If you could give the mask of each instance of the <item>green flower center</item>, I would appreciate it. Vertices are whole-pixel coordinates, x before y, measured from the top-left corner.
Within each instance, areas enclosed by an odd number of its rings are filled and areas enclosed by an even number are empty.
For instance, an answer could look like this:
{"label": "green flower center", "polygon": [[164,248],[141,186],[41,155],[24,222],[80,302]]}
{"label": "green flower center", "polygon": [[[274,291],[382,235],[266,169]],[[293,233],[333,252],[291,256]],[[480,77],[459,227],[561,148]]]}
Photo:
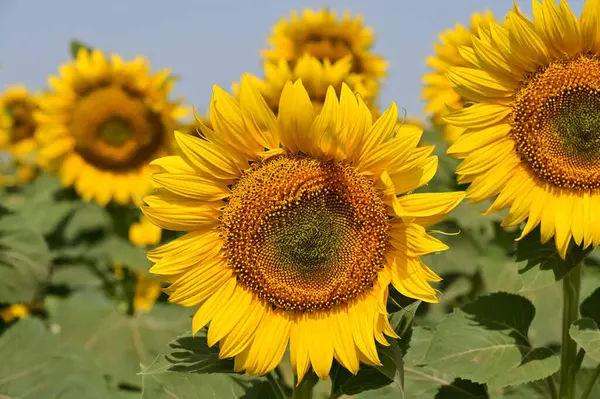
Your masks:
{"label": "green flower center", "polygon": [[119,119],[114,119],[106,122],[100,127],[100,137],[108,144],[115,147],[120,147],[130,138],[132,133],[130,124],[127,121]]}

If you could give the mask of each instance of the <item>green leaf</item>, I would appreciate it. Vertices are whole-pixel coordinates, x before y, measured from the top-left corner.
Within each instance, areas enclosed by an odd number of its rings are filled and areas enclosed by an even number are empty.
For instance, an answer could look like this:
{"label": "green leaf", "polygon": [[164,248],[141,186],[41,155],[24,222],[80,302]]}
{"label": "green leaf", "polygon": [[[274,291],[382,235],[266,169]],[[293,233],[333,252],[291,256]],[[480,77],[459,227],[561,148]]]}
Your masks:
{"label": "green leaf", "polygon": [[34,227],[46,236],[52,233],[58,228],[60,223],[68,217],[76,208],[79,202],[73,201],[59,201],[57,197],[61,189],[60,182],[56,177],[45,174],[41,174],[35,181],[30,184],[23,187],[22,195],[15,199],[11,208],[20,214],[29,226]]}
{"label": "green leaf", "polygon": [[[539,274],[533,278],[529,278],[525,283],[531,286],[535,283],[535,287],[540,288],[561,280],[567,274],[571,271],[573,267],[581,262],[585,257],[589,251],[576,246],[571,246],[567,253],[566,260],[561,259],[556,249],[554,241],[551,240],[544,244],[541,243],[541,237],[540,228],[538,227],[518,242],[517,246],[516,261],[527,261],[525,267],[518,272],[521,273],[530,273],[533,269],[533,272]],[[546,274],[545,276],[539,276],[540,272]],[[550,278],[553,277],[554,281]]]}
{"label": "green leaf", "polygon": [[88,233],[101,230],[108,230],[111,226],[109,213],[104,209],[94,203],[78,202],[78,206],[67,221],[62,231],[62,236],[65,241],[72,242],[82,235]]}
{"label": "green leaf", "polygon": [[4,208],[0,207],[0,303],[31,303],[36,300],[44,289],[51,265],[48,248],[41,234],[31,224],[27,223],[21,215],[13,214]]}
{"label": "green leaf", "polygon": [[137,376],[140,364],[149,364],[163,349],[168,342],[181,331],[190,327],[189,310],[176,306],[157,303],[150,313],[138,313],[131,316],[118,312],[108,300],[100,293],[82,291],[71,296],[60,304],[51,321],[65,339],[86,349],[104,373],[112,378],[113,385],[124,383],[134,386],[141,384],[141,379]]}
{"label": "green leaf", "polygon": [[600,363],[600,329],[595,321],[590,318],[583,318],[574,322],[571,326],[569,332],[571,338],[581,346],[585,350],[586,354],[596,361]]}
{"label": "green leaf", "polygon": [[433,399],[440,395],[446,395],[453,394],[459,397],[476,397],[477,393],[484,387],[476,383],[467,384],[461,380],[454,379],[451,375],[440,370],[423,364],[423,359],[426,353],[433,335],[433,331],[420,327],[414,327],[409,349],[404,359],[405,363],[404,369],[405,373],[405,390],[407,398]]}
{"label": "green leaf", "polygon": [[233,373],[233,359],[218,359],[218,346],[208,347],[206,340],[205,330],[201,330],[194,338],[189,332],[168,343],[169,349],[158,356],[148,367],[144,367],[141,373],[143,380],[143,398],[151,399],[158,398],[186,397],[263,398],[272,398],[272,391],[265,378],[256,378],[244,377]]}
{"label": "green leaf", "polygon": [[69,44],[71,57],[75,59],[80,49],[84,49],[89,52],[90,52],[94,49],[92,47],[77,40],[76,39],[72,39]]}
{"label": "green leaf", "polygon": [[201,373],[222,373],[233,372],[233,359],[219,359],[219,346],[208,347],[205,330],[201,330],[194,338],[190,332],[180,336],[168,344],[170,349],[165,353],[163,352],[154,363],[145,369],[142,374],[162,373],[170,371],[178,372]]}
{"label": "green leaf", "polygon": [[58,265],[54,268],[51,279],[51,284],[58,286],[65,286],[75,290],[87,288],[98,288],[102,286],[102,280],[98,274],[87,264],[82,263],[80,264],[70,264]]}
{"label": "green leaf", "polygon": [[180,372],[171,372],[147,373],[144,369],[142,399],[163,399],[186,398],[253,399],[271,399],[275,398],[269,385],[264,378],[256,378],[227,374],[204,374]]}
{"label": "green leaf", "polygon": [[454,311],[437,328],[426,356],[427,365],[438,368],[452,375],[480,383],[485,383],[492,387],[500,387],[520,384],[544,378],[556,372],[559,368],[559,360],[549,348],[531,348],[527,334],[535,313],[535,308],[527,299],[518,295],[503,293],[495,293],[478,299]]}
{"label": "green leaf", "polygon": [[412,334],[412,327],[416,312],[422,301],[416,301],[395,312],[391,312],[389,315],[390,324],[394,330],[400,337],[400,338],[397,342],[403,354],[406,354],[409,346]]}
{"label": "green leaf", "polygon": [[147,258],[146,255],[147,250],[143,248],[138,248],[126,239],[115,235],[108,238],[97,250],[101,251],[107,255],[111,260],[138,272],[147,273],[152,264]]}
{"label": "green leaf", "polygon": [[0,338],[0,397],[5,398],[49,399],[104,399],[108,397],[106,384],[101,374],[87,354],[83,350],[65,342],[61,338],[46,330],[40,321],[30,318],[19,321],[9,328]]}

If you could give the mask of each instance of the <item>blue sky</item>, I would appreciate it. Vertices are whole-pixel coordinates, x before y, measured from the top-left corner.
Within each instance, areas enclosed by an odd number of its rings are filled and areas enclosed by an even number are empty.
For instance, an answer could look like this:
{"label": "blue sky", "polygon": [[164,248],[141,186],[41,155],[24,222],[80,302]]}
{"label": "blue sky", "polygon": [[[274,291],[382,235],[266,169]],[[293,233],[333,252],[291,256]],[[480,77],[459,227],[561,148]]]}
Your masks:
{"label": "blue sky", "polygon": [[[0,86],[21,82],[34,89],[43,88],[48,74],[54,74],[58,66],[68,58],[68,40],[75,38],[104,50],[117,52],[126,58],[142,53],[149,58],[154,69],[169,67],[184,78],[175,86],[175,94],[183,96],[200,110],[207,109],[214,83],[229,90],[231,82],[238,79],[243,72],[261,73],[259,50],[264,47],[272,25],[292,9],[326,6],[341,11],[348,9],[355,13],[363,13],[366,24],[373,27],[377,36],[375,51],[389,59],[391,67],[381,95],[381,105],[385,107],[393,100],[412,115],[421,115],[422,105],[420,100],[421,76],[426,70],[424,59],[429,54],[439,32],[456,24],[468,22],[471,12],[489,9],[498,17],[503,17],[512,6],[512,0],[405,0],[385,1],[381,0],[327,1],[265,0],[249,1],[237,0],[201,1],[183,0],[168,2],[164,0],[114,0],[92,1],[70,0],[0,0]],[[584,1],[571,0],[570,4],[577,14],[582,9]],[[518,5],[529,14],[532,2],[519,0]]]}

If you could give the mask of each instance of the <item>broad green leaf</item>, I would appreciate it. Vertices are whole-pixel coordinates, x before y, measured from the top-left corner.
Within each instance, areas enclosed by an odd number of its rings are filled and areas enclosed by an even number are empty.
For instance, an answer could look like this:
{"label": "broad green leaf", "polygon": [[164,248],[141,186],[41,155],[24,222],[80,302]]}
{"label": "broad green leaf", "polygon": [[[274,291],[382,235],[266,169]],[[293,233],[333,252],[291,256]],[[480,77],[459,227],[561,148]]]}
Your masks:
{"label": "broad green leaf", "polygon": [[[421,301],[415,301],[405,306],[400,305],[400,309],[389,313],[389,320],[390,324],[397,334],[401,336],[409,330],[412,326],[415,316],[417,310],[422,303]],[[390,292],[390,299],[392,296]]]}
{"label": "broad green leaf", "polygon": [[54,176],[42,174],[30,184],[24,186],[18,201],[14,201],[12,208],[20,214],[29,226],[34,227],[46,236],[54,232],[65,219],[77,208],[78,201],[64,201],[59,199],[59,194],[61,190],[60,181]]}
{"label": "broad green leaf", "polygon": [[587,251],[583,250],[579,247],[572,245],[567,253],[566,260],[561,259],[556,249],[553,239],[542,245],[539,226],[518,242],[517,249],[517,261],[527,261],[525,267],[518,272],[523,273],[529,273],[533,272],[539,274],[533,278],[529,278],[523,283],[532,286],[540,288],[553,283],[549,276],[540,276],[539,273],[544,273],[553,277],[554,281],[560,281],[567,274],[571,271],[573,267],[581,262],[585,258]]}
{"label": "broad green leaf", "polygon": [[143,374],[165,373],[169,371],[195,373],[224,373],[233,372],[233,359],[219,359],[219,346],[208,347],[205,330],[201,330],[195,337],[188,333],[178,337],[168,344],[169,348],[166,352],[164,350],[152,364],[144,369]]}
{"label": "broad green leaf", "polygon": [[571,326],[569,332],[571,338],[581,346],[585,350],[586,354],[596,361],[600,363],[600,329],[595,321],[590,318],[583,318],[574,322]]}
{"label": "broad green leaf", "polygon": [[272,389],[264,378],[254,378],[228,374],[205,374],[167,371],[158,373],[144,373],[142,399],[208,398],[229,399],[275,399]]}
{"label": "broad green leaf", "polygon": [[[499,388],[489,389],[489,399],[549,399],[551,396],[546,380],[541,380],[533,382],[519,385]],[[559,388],[557,384],[555,388]]]}
{"label": "broad green leaf", "polygon": [[111,222],[109,213],[104,209],[94,203],[78,202],[78,206],[67,221],[62,231],[63,239],[69,242],[72,242],[82,235],[88,233],[96,231],[109,230]]}
{"label": "broad green leaf", "polygon": [[458,397],[470,397],[470,395],[476,394],[482,387],[477,384],[473,384],[467,388],[461,380],[457,380],[452,376],[438,369],[424,365],[423,360],[428,348],[434,331],[420,327],[414,327],[414,328],[409,350],[404,358],[405,364],[404,368],[405,372],[405,390],[407,398],[432,399],[436,398],[440,393],[443,395],[454,394]]}
{"label": "broad green leaf", "polygon": [[201,397],[230,398],[271,398],[272,390],[265,378],[256,378],[244,377],[233,372],[233,359],[218,359],[218,346],[208,347],[206,340],[205,330],[201,330],[194,338],[189,332],[168,343],[168,349],[161,354],[148,366],[141,371],[143,378],[143,398],[147,399],[162,398],[172,398],[174,394],[178,397]]}
{"label": "broad green leaf", "polygon": [[94,250],[104,253],[112,261],[120,264],[138,272],[147,273],[152,264],[146,257],[147,250],[142,248],[138,248],[126,239],[113,235],[106,240],[97,248]]}
{"label": "broad green leaf", "polygon": [[[489,399],[547,399],[551,397],[548,383],[545,379],[535,382],[514,386],[489,390]],[[576,379],[576,393],[575,397],[579,397],[587,385],[595,371],[593,368],[582,368],[577,372]],[[600,398],[600,384],[596,383],[593,388],[589,398]],[[555,383],[555,388],[558,389],[560,382],[559,373],[553,376]]]}
{"label": "broad green leaf", "polygon": [[0,398],[45,399],[104,399],[108,397],[107,386],[99,370],[94,366],[93,362],[83,350],[66,342],[46,329],[40,321],[30,318],[26,318],[12,325],[0,338],[0,394]]}
{"label": "broad green leaf", "polygon": [[94,49],[92,47],[79,41],[75,39],[72,39],[69,44],[71,57],[75,59],[80,49],[84,49],[89,52],[90,52]]}
{"label": "broad green leaf", "polygon": [[4,208],[0,207],[0,303],[31,303],[38,299],[46,284],[51,264],[49,251],[42,235],[19,214],[10,213]]}
{"label": "broad green leaf", "polygon": [[95,273],[90,265],[83,263],[71,264],[57,265],[54,267],[50,282],[52,285],[59,286],[65,286],[73,290],[89,288],[100,288],[102,285],[102,279],[96,271]]}
{"label": "broad green leaf", "polygon": [[141,385],[141,378],[137,376],[140,364],[149,364],[163,350],[165,345],[176,335],[190,327],[189,311],[182,307],[157,303],[150,313],[140,313],[130,316],[117,311],[100,292],[81,292],[73,295],[61,303],[51,320],[53,327],[57,329],[65,339],[86,349],[104,373],[109,376],[114,385],[124,383],[134,386]]}
{"label": "broad green leaf", "polygon": [[478,299],[456,310],[445,319],[437,328],[426,356],[426,364],[444,371],[452,375],[480,383],[485,383],[492,387],[500,387],[520,384],[544,378],[556,372],[559,367],[559,360],[549,348],[532,348],[528,339],[528,330],[535,313],[535,308],[527,299],[518,295],[503,293],[495,293]]}

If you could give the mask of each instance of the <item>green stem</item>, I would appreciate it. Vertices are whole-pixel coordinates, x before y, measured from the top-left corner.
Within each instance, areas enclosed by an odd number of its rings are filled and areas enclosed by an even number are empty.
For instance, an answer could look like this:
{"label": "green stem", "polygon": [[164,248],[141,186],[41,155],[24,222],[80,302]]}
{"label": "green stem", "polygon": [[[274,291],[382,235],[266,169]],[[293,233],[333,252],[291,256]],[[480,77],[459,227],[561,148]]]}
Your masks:
{"label": "green stem", "polygon": [[588,399],[588,398],[592,391],[596,382],[596,381],[600,376],[600,365],[599,363],[594,372],[594,373],[588,382],[580,398],[581,399]]}
{"label": "green stem", "polygon": [[575,391],[575,383],[577,348],[576,343],[570,338],[569,331],[571,325],[578,317],[582,266],[578,264],[574,266],[572,271],[563,278],[563,309],[561,353],[561,372],[560,395],[560,399],[574,399]]}
{"label": "green stem", "polygon": [[577,358],[576,356],[574,367],[576,373],[581,367],[582,363],[585,356],[585,350],[582,348],[580,348],[577,354]]}
{"label": "green stem", "polygon": [[551,395],[551,399],[558,399],[558,393],[555,385],[554,380],[552,376],[550,376],[546,378],[546,379],[549,389]]}
{"label": "green stem", "polygon": [[266,373],[266,377],[272,389],[275,398],[278,399],[287,399],[287,396],[283,387],[278,377],[274,372]]}
{"label": "green stem", "polygon": [[[300,384],[296,383],[293,392],[292,399],[312,399],[314,386],[318,383],[319,380],[316,374],[310,370],[309,370],[302,380]],[[294,378],[295,383],[297,378]]]}

